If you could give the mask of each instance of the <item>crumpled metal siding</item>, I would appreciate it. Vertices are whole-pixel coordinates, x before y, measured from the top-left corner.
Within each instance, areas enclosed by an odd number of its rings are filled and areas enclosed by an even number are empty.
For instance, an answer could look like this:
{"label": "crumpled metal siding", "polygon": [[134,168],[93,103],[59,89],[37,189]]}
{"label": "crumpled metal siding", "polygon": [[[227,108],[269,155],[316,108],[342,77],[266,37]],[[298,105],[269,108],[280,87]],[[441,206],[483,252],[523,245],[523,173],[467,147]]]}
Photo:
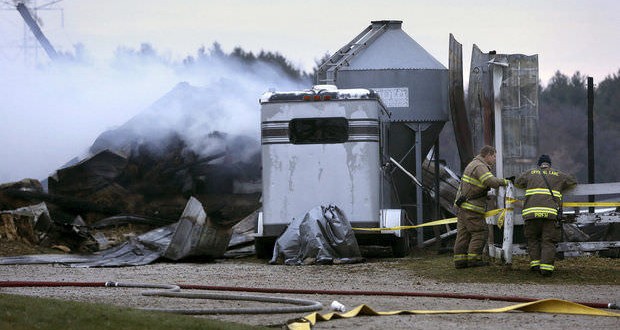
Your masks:
{"label": "crumpled metal siding", "polygon": [[504,79],[501,92],[502,104],[503,148],[503,163],[505,176],[517,175],[531,167],[536,161],[539,155],[538,147],[539,129],[538,98],[538,55],[529,56],[518,54],[512,54],[507,56],[509,67],[504,69]]}
{"label": "crumpled metal siding", "polygon": [[486,144],[494,145],[494,105],[492,85],[492,71],[488,63],[494,57],[496,62],[507,62],[509,67],[503,67],[503,77],[501,86],[502,122],[503,132],[502,136],[503,166],[504,176],[517,175],[531,167],[536,161],[538,154],[539,119],[538,114],[538,55],[533,55],[484,53],[474,44],[472,54],[468,94],[468,117],[470,122],[475,152]]}

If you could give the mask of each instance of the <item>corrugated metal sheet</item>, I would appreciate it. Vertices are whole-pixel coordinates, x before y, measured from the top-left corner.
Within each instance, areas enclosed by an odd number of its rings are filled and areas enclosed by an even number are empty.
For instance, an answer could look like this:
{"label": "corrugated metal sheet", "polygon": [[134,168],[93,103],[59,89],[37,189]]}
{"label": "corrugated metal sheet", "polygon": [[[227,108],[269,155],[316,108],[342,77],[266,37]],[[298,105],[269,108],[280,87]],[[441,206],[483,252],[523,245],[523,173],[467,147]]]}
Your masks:
{"label": "corrugated metal sheet", "polygon": [[509,63],[507,67],[503,67],[503,77],[500,90],[503,132],[502,136],[503,166],[503,176],[517,175],[535,164],[538,154],[538,55],[533,55],[484,53],[474,44],[472,54],[471,69],[468,92],[469,100],[468,117],[470,122],[475,151],[479,150],[485,144],[494,145],[494,121],[493,117],[494,105],[492,82],[492,72],[488,62],[493,59],[497,62]]}
{"label": "corrugated metal sheet", "polygon": [[460,166],[459,170],[462,172],[469,162],[473,159],[474,155],[471,130],[467,116],[467,109],[465,104],[463,78],[462,50],[462,46],[450,33],[449,60],[449,76],[450,80],[449,85],[450,107],[452,124],[460,157]]}
{"label": "corrugated metal sheet", "polygon": [[520,54],[507,55],[509,66],[504,69],[504,78],[501,91],[502,103],[503,149],[503,163],[505,176],[517,175],[534,165],[539,155],[538,147],[539,127],[538,102],[538,55],[527,56]]}

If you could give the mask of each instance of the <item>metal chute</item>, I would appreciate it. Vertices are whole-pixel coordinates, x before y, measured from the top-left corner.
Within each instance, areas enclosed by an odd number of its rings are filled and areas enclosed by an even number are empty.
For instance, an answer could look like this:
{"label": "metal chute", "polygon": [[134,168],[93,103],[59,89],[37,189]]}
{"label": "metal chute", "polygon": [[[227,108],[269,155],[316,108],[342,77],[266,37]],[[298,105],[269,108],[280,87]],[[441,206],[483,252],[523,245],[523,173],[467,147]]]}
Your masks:
{"label": "metal chute", "polygon": [[59,57],[58,53],[56,51],[49,41],[45,36],[41,30],[38,24],[34,18],[31,14],[30,11],[23,2],[19,2],[16,4],[16,8],[42,47],[46,52],[50,59],[55,60]]}

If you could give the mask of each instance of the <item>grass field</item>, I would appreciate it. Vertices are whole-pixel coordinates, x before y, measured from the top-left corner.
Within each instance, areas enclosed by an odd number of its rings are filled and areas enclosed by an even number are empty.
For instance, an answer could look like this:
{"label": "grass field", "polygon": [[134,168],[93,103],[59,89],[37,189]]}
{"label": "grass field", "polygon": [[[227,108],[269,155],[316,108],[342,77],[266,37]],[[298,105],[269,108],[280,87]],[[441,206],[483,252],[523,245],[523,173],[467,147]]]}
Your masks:
{"label": "grass field", "polygon": [[73,330],[143,329],[156,330],[182,329],[186,330],[197,329],[224,329],[228,330],[261,329],[269,329],[264,328],[203,318],[160,312],[145,311],[101,304],[83,303],[45,298],[38,298],[14,295],[0,294],[0,329],[24,330],[31,329],[50,330],[54,329]]}
{"label": "grass field", "polygon": [[491,262],[491,266],[460,269],[455,269],[452,260],[452,254],[438,254],[433,251],[423,250],[414,252],[411,256],[412,263],[399,264],[399,267],[411,267],[416,273],[439,281],[452,282],[504,283],[559,284],[587,284],[610,285],[620,285],[620,259],[599,257],[595,256],[566,258],[555,262],[555,271],[552,277],[542,277],[539,273],[529,272],[529,259],[525,256],[514,256],[511,265],[505,265]]}

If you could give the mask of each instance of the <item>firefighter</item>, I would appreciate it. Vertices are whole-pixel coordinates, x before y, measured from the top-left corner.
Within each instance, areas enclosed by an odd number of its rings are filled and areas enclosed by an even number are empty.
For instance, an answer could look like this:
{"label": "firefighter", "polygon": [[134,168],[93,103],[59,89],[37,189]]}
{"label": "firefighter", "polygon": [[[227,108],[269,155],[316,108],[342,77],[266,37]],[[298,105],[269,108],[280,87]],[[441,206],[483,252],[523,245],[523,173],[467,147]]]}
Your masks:
{"label": "firefighter", "polygon": [[525,234],[530,262],[530,271],[539,272],[543,276],[551,276],[555,268],[554,263],[556,252],[556,243],[560,241],[562,235],[560,218],[561,216],[562,194],[565,190],[573,188],[577,183],[574,177],[551,167],[551,160],[548,155],[542,154],[537,163],[538,167],[524,172],[515,180],[515,186],[525,190],[525,199],[522,214],[525,224]]}
{"label": "firefighter", "polygon": [[457,213],[457,235],[454,248],[454,263],[456,268],[484,266],[489,265],[482,260],[482,252],[486,241],[487,231],[484,214],[487,206],[487,193],[489,189],[507,185],[509,180],[496,178],[491,172],[491,167],[496,163],[496,148],[487,145],[482,147],[479,153],[466,167],[463,173],[460,185],[457,192],[455,204],[458,208]]}

